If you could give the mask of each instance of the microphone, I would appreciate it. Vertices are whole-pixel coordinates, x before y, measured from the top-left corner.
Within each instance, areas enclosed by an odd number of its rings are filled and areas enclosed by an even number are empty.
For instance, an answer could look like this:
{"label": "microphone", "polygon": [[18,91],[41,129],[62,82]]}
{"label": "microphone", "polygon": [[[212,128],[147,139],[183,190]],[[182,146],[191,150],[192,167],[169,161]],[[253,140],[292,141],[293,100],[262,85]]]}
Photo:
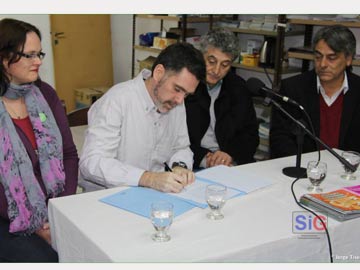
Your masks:
{"label": "microphone", "polygon": [[252,94],[252,95],[259,96],[263,96],[262,92],[264,92],[268,95],[273,96],[271,97],[276,97],[284,102],[292,104],[298,107],[302,110],[304,110],[304,109],[299,103],[292,99],[286,96],[280,95],[280,94],[265,86],[265,84],[260,80],[256,78],[249,78],[246,82],[247,87]]}

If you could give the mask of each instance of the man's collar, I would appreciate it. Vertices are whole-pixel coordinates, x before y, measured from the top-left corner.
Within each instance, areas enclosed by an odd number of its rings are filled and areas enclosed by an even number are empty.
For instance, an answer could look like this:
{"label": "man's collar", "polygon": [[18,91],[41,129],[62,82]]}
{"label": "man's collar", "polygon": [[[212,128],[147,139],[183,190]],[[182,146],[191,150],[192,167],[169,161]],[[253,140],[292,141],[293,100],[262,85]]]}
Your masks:
{"label": "man's collar", "polygon": [[138,75],[136,79],[138,79],[139,84],[142,89],[140,92],[142,106],[143,106],[146,113],[150,113],[157,110],[157,108],[152,99],[146,85],[146,81],[150,76],[151,78],[151,71],[146,69],[143,69]]}
{"label": "man's collar", "polygon": [[206,84],[208,92],[209,91],[211,91],[215,89],[219,89],[221,86],[223,82],[223,80],[219,80],[221,81],[218,81],[215,85],[211,87],[207,84]]}
{"label": "man's collar", "polygon": [[[345,95],[346,93],[347,92],[349,88],[348,83],[347,74],[344,70],[344,78],[343,83],[341,87],[338,89],[344,92]],[[323,87],[322,86],[318,75],[316,76],[317,78],[317,92],[320,93],[322,89],[324,93],[325,92]]]}

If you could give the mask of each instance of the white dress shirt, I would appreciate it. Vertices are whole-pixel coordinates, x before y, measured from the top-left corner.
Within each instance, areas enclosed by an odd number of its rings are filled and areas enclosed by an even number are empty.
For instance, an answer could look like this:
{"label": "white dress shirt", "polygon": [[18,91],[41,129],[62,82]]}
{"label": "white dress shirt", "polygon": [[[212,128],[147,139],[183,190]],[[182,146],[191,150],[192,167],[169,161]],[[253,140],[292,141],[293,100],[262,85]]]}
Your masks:
{"label": "white dress shirt", "polygon": [[190,143],[187,130],[185,104],[178,105],[167,113],[159,113],[146,88],[144,80],[152,74],[149,70],[143,70],[137,77],[132,80],[115,85],[101,98],[92,105],[88,115],[88,126],[80,162],[80,170],[84,178],[110,186],[125,184],[126,185],[138,185],[140,178],[145,171],[164,171],[164,161],[171,165],[172,163],[181,161],[186,163],[189,169],[192,169],[193,155],[189,147]]}
{"label": "white dress shirt", "polygon": [[345,71],[344,74],[344,80],[342,85],[338,91],[337,91],[330,97],[327,95],[326,94],[324,89],[321,84],[319,77],[317,75],[317,87],[318,91],[322,96],[324,100],[328,107],[329,107],[335,102],[339,95],[343,92],[344,94],[345,95],[349,88],[348,85],[347,75]]}

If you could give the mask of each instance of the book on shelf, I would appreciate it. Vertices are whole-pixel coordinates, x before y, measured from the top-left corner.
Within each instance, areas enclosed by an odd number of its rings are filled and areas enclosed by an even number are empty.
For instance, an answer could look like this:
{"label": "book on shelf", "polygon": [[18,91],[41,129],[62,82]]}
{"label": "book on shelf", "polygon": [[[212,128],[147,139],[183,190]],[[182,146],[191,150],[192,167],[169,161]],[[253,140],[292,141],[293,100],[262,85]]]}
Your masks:
{"label": "book on shelf", "polygon": [[264,152],[268,153],[270,150],[269,149],[269,145],[268,145],[261,143],[259,144],[257,149]]}
{"label": "book on shelf", "polygon": [[313,52],[314,52],[312,48],[307,46],[303,46],[299,47],[291,47],[287,50],[290,52],[306,53],[313,54]]}
{"label": "book on shelf", "polygon": [[256,153],[254,155],[254,159],[257,161],[261,161],[268,160],[269,158],[269,154],[268,150],[267,152],[262,151],[259,149],[257,149]]}
{"label": "book on shelf", "polygon": [[327,213],[331,217],[335,218],[337,220],[342,221],[360,217],[360,185],[352,186],[339,189],[330,192],[314,194],[306,194],[300,197],[300,203],[306,206],[315,210]]}
{"label": "book on shelf", "polygon": [[268,138],[269,137],[270,127],[270,123],[268,122],[263,122],[259,124],[259,130],[258,128],[259,134],[260,136],[264,138]]}

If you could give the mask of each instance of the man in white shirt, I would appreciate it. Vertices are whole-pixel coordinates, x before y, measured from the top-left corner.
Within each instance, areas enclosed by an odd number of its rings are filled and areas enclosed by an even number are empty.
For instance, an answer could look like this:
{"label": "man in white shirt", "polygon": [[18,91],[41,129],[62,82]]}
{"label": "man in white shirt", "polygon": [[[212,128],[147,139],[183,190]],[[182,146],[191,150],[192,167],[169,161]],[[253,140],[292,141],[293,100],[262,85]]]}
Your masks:
{"label": "man in white shirt", "polygon": [[[183,102],[186,95],[193,94],[200,80],[205,79],[205,64],[202,54],[191,45],[183,43],[178,43],[168,47],[160,53],[153,66],[152,71],[144,70],[134,79],[114,86],[89,109],[88,118],[89,127],[87,131],[80,161],[80,169],[84,178],[109,186],[128,185],[149,187],[165,192],[180,192],[185,186],[195,181],[195,177],[192,171],[193,155],[189,147],[189,141],[186,120],[186,114]],[[166,172],[164,163],[172,167],[172,171]]]}

